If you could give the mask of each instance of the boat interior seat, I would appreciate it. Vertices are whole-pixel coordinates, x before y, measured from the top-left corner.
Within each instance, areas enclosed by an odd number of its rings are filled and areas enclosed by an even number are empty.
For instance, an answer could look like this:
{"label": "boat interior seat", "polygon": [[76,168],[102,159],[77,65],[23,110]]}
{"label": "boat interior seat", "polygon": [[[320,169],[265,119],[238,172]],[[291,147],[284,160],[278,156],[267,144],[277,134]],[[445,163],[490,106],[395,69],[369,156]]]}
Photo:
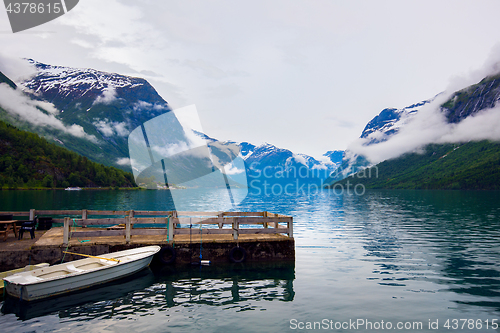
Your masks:
{"label": "boat interior seat", "polygon": [[71,271],[77,272],[81,272],[85,271],[81,269],[75,267],[74,265],[70,264],[71,265],[67,265],[66,268]]}

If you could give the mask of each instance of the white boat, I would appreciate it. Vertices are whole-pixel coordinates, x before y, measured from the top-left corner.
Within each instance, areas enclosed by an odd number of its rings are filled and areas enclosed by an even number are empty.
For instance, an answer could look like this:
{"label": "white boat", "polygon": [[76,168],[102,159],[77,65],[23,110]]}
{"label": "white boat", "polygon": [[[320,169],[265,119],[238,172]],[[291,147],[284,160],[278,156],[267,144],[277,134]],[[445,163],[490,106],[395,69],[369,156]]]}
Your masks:
{"label": "white boat", "polygon": [[5,288],[7,294],[20,299],[28,301],[36,300],[63,294],[101,284],[121,278],[135,273],[143,269],[149,265],[153,257],[161,248],[158,246],[148,246],[128,250],[111,253],[56,265],[16,274],[4,278]]}
{"label": "white boat", "polygon": [[79,187],[68,187],[66,188],[65,189],[65,190],[70,191],[78,191],[83,189]]}

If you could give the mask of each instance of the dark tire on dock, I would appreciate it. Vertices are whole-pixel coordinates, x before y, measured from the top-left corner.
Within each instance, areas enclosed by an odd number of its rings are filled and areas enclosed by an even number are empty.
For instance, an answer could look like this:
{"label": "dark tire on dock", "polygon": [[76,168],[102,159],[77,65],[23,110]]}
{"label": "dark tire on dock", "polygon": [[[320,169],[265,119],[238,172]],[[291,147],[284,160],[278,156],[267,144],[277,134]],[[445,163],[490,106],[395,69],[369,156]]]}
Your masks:
{"label": "dark tire on dock", "polygon": [[158,258],[161,263],[165,265],[169,265],[174,263],[176,258],[176,252],[173,248],[169,246],[165,246],[160,250],[158,254]]}
{"label": "dark tire on dock", "polygon": [[237,246],[230,251],[229,256],[230,261],[234,263],[240,263],[245,261],[246,259],[246,251],[244,248]]}

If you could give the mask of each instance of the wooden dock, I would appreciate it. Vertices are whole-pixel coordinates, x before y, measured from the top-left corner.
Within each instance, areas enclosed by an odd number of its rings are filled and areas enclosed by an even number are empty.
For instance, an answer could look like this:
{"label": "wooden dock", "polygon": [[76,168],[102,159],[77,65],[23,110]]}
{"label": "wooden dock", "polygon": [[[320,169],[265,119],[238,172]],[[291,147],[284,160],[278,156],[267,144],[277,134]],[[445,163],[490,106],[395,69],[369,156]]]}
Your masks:
{"label": "wooden dock", "polygon": [[81,259],[76,256],[62,254],[65,250],[84,254],[97,255],[147,245],[160,245],[173,255],[174,259],[171,263],[190,263],[202,260],[210,260],[211,262],[234,261],[233,255],[235,248],[244,253],[243,261],[295,260],[292,217],[268,212],[188,212],[166,211],[132,211],[70,210],[31,210],[22,212],[0,212],[0,214],[10,214],[19,219],[32,219],[36,216],[52,217],[54,223],[61,225],[46,232],[26,250],[13,251],[0,245],[0,270],[12,269],[39,262],[57,263],[64,256],[65,260]]}

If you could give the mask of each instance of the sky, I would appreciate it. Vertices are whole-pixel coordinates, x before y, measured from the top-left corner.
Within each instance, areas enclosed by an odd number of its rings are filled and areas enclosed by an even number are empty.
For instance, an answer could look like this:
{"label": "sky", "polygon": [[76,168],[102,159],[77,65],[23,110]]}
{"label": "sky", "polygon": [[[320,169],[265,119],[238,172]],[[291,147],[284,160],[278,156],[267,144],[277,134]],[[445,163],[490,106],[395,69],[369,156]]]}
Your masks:
{"label": "sky", "polygon": [[[88,68],[146,78],[174,109],[195,104],[205,133],[219,140],[248,141],[255,144],[268,143],[318,158],[328,150],[345,149],[359,137],[366,124],[383,109],[390,107],[401,108],[433,97],[444,90],[458,89],[478,81],[479,69],[496,57],[500,40],[500,0],[385,1],[373,0],[281,0],[225,1],[81,0],[75,8],[60,18],[23,32],[12,33],[5,10],[0,7],[0,55],[17,58],[30,58],[53,65]],[[10,61],[8,66],[0,63],[0,70],[15,74],[17,70]]]}

